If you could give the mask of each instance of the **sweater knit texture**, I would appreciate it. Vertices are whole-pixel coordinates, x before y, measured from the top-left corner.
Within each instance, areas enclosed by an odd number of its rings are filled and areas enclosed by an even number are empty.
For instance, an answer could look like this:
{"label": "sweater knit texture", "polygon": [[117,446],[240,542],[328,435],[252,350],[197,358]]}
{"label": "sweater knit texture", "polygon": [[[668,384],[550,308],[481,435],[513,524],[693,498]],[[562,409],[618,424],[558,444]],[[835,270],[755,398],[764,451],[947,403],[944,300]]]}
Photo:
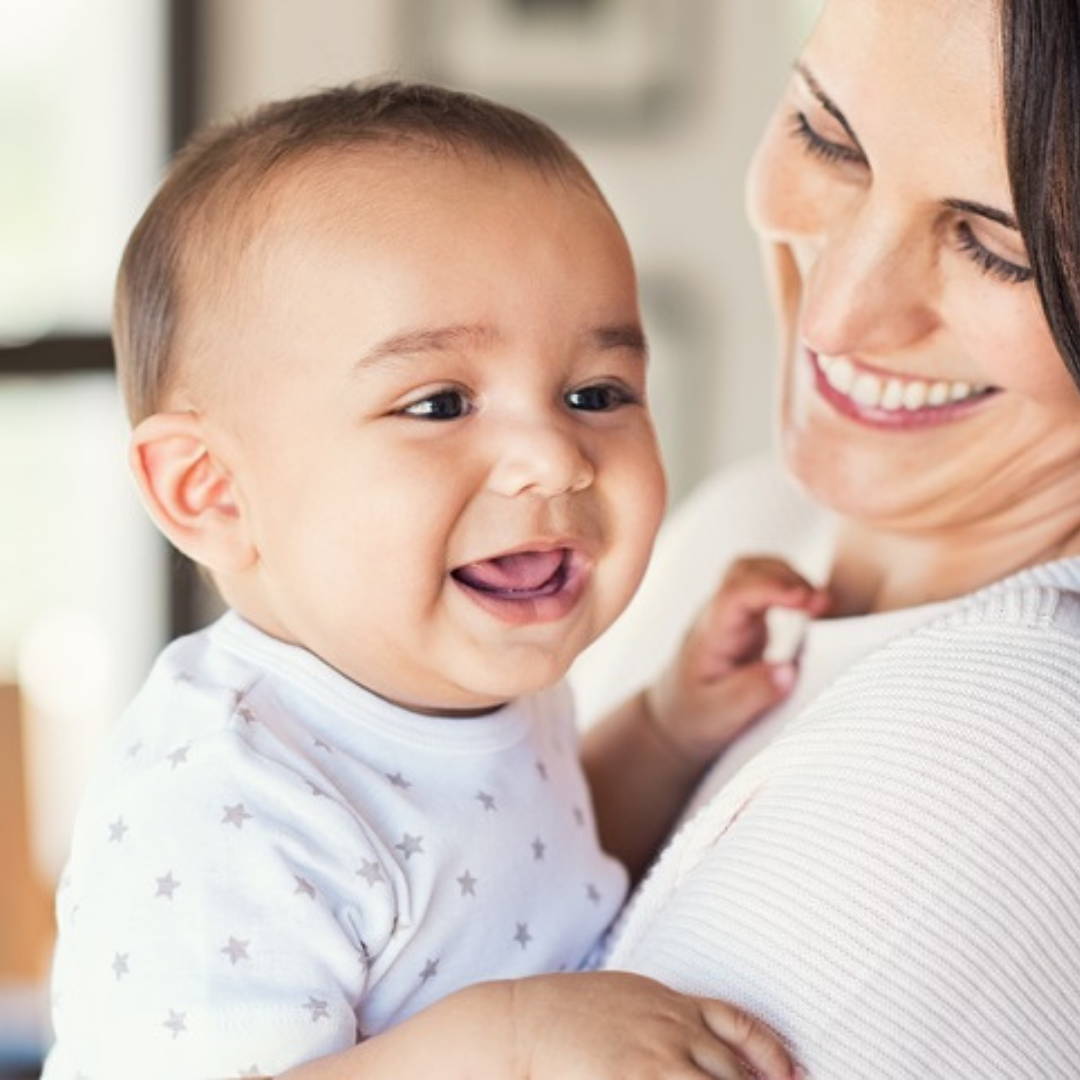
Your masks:
{"label": "sweater knit texture", "polygon": [[[925,608],[926,615],[850,662],[761,749],[718,788],[676,836],[632,902],[607,963],[655,977],[685,992],[727,998],[751,1010],[784,1035],[813,1080],[889,1080],[1005,1076],[1015,1080],[1063,1080],[1080,1076],[1080,558],[1029,569],[969,596]],[[843,633],[859,637],[861,619],[850,619]]]}

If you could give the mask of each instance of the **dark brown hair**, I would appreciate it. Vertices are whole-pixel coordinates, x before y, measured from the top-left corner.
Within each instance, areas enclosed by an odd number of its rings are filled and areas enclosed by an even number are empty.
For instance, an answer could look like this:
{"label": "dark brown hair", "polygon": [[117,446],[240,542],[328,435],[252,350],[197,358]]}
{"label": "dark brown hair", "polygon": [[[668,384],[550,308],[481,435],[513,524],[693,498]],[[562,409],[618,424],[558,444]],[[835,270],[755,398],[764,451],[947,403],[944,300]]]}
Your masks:
{"label": "dark brown hair", "polygon": [[252,207],[255,195],[285,167],[314,154],[388,143],[434,152],[479,153],[497,161],[515,162],[598,192],[583,163],[554,131],[530,116],[475,96],[430,85],[387,82],[363,86],[352,84],[266,105],[247,117],[200,133],[181,151],[127,243],[118,276],[113,333],[118,374],[132,423],[156,411],[175,373],[178,329],[196,300],[186,286],[186,272],[196,260],[211,261],[226,274],[257,225]]}
{"label": "dark brown hair", "polygon": [[1058,350],[1074,381],[1080,386],[1080,2],[1076,0],[1002,0],[1004,106],[1008,169],[1018,224],[1027,248],[1041,302]]}

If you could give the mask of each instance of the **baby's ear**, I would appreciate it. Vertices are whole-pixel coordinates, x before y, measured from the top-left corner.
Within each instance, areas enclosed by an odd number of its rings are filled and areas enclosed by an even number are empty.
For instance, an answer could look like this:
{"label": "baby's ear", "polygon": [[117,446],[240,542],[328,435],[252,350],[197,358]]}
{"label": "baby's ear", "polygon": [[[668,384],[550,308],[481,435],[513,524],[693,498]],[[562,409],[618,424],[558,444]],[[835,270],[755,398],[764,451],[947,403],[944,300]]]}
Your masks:
{"label": "baby's ear", "polygon": [[239,504],[232,475],[211,447],[204,421],[194,412],[155,413],[141,421],[133,431],[128,459],[144,502],[157,525],[180,551],[212,571],[230,573],[246,569],[256,557]]}

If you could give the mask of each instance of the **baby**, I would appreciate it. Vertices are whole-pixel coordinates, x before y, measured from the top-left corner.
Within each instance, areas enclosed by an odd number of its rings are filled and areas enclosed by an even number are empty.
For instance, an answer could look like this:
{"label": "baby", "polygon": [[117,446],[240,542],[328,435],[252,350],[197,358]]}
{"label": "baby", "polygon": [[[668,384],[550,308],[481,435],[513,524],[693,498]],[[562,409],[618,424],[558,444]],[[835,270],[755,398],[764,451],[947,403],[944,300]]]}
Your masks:
{"label": "baby", "polygon": [[744,1063],[777,1080],[793,1069],[776,1037],[728,1004],[685,997],[635,975],[580,972],[623,903],[628,874],[643,870],[705,765],[744,723],[787,692],[793,670],[760,661],[760,620],[770,604],[810,608],[817,598],[802,582],[746,565],[732,577],[658,690],[629,702],[591,735],[579,757],[564,675],[572,660],[621,612],[641,578],[662,512],[665,486],[645,399],[645,350],[631,259],[619,226],[584,166],[552,131],[511,109],[428,86],[345,87],[276,104],[200,138],[182,153],[131,237],[120,273],[114,342],[134,430],[130,460],[149,511],[168,538],[209,573],[231,610],[217,624],[167,646],[123,720],[84,802],[59,897],[53,1047],[44,1080],[268,1076],[319,1078],[746,1076]]}

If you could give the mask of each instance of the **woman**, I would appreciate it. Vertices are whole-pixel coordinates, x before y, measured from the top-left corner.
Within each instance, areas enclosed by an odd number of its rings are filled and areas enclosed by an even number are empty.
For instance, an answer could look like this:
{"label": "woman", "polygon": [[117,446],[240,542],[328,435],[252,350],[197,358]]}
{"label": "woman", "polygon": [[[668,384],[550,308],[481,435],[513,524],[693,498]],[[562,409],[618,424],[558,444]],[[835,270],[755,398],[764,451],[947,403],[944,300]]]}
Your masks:
{"label": "woman", "polygon": [[690,819],[646,882],[617,935],[610,963],[662,979],[681,990],[733,999],[786,1034],[814,1080],[917,1077],[1065,1078],[1080,1075],[1080,317],[1080,7],[1075,0],[829,0],[761,143],[749,180],[750,213],[761,236],[781,330],[780,433],[787,478],[757,464],[713,480],[676,516],[634,611],[578,672],[589,712],[626,687],[627,671],[651,678],[730,558],[742,549],[778,552],[830,588],[833,618],[811,625],[801,651],[802,680],[791,698],[740,739],[705,778]]}

